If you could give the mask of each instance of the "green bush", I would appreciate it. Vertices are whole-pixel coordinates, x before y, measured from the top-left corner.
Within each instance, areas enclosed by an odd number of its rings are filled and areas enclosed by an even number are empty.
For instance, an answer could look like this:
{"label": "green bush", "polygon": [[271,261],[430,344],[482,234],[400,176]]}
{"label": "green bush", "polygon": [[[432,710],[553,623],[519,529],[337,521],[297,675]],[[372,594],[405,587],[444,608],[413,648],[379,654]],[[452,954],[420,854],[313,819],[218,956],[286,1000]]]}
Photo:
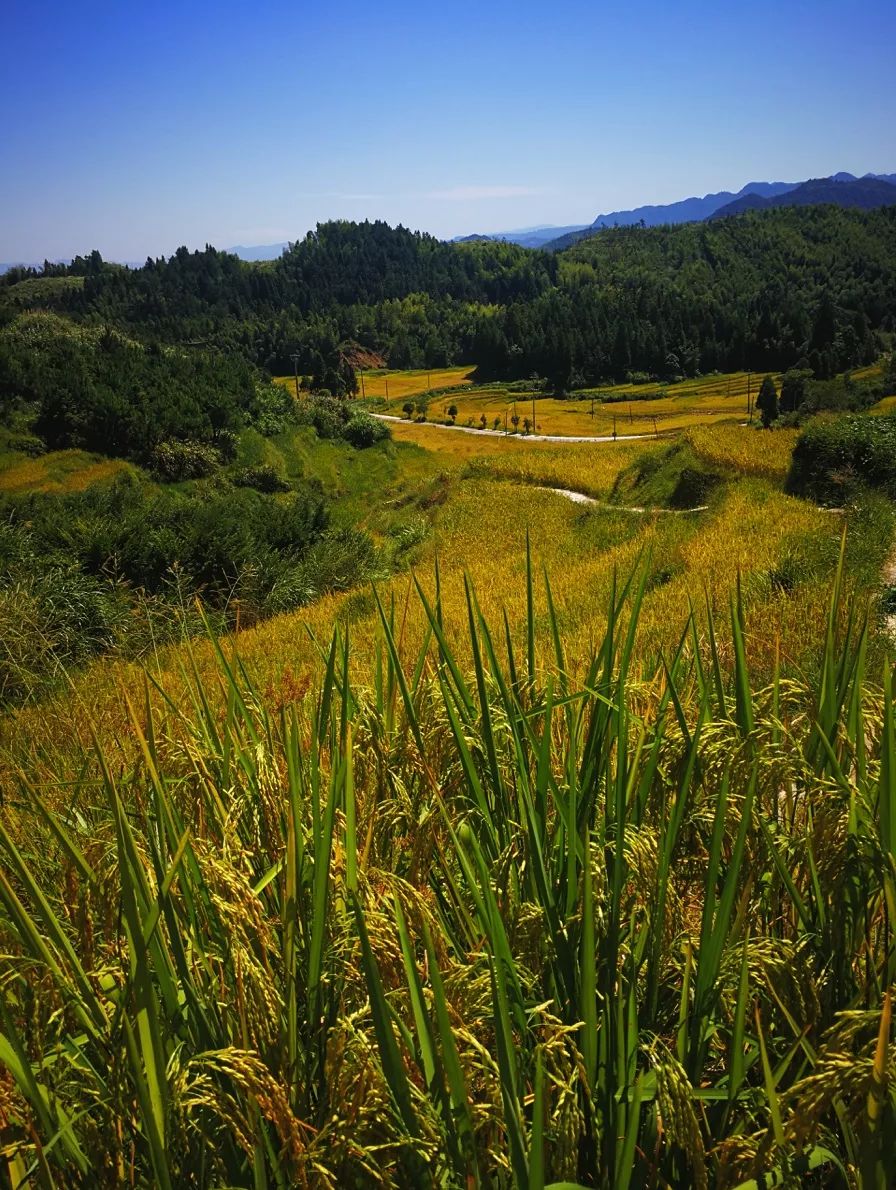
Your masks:
{"label": "green bush", "polygon": [[669,500],[669,507],[682,510],[704,505],[711,494],[724,479],[717,473],[700,468],[685,466],[680,473]]}
{"label": "green bush", "polygon": [[158,444],[152,451],[149,457],[149,467],[153,474],[162,481],[177,482],[209,476],[219,467],[221,460],[219,453],[215,448],[201,442],[169,440]]}
{"label": "green bush", "polygon": [[290,485],[271,464],[258,464],[258,465],[246,467],[236,472],[232,477],[232,481],[236,486],[250,488],[263,493],[272,493],[290,491]]}
{"label": "green bush", "polygon": [[380,568],[378,555],[373,541],[367,533],[351,528],[335,529],[321,537],[309,550],[303,562],[303,576],[312,598],[334,591],[345,591],[360,583],[376,577]]}
{"label": "green bush", "polygon": [[21,558],[0,584],[0,705],[21,701],[40,692],[48,681],[63,675],[68,669],[113,646],[129,626],[126,598],[117,585],[85,573],[76,566],[54,561],[47,566],[35,558]]}
{"label": "green bush", "polygon": [[613,495],[620,503],[685,510],[705,504],[714,490],[726,480],[724,474],[709,467],[695,452],[689,443],[683,440],[673,443],[664,449],[642,454],[620,473],[614,484]]}
{"label": "green bush", "polygon": [[174,349],[139,343],[117,330],[81,326],[45,312],[23,314],[0,332],[0,388],[5,406],[14,402],[26,405],[34,415],[34,432],[52,449],[77,448],[144,461],[160,443],[174,439],[213,443],[226,455],[222,435],[239,429],[251,419],[258,402],[253,369],[244,359],[220,352]]}
{"label": "green bush", "polygon": [[[110,648],[130,656],[203,629],[203,614],[220,631],[298,607],[328,592],[345,590],[382,572],[384,564],[369,534],[353,529],[330,530],[328,508],[318,482],[304,482],[283,496],[218,482],[199,483],[186,491],[149,485],[131,476],[76,494],[0,497],[0,703],[19,700],[41,690],[72,666]],[[246,468],[255,481],[283,483],[272,467]]]}
{"label": "green bush", "polygon": [[839,505],[862,486],[878,489],[891,497],[896,497],[896,418],[853,415],[835,419],[814,421],[805,428],[795,447],[786,489],[792,493],[808,497],[824,504]]}
{"label": "green bush", "polygon": [[297,419],[303,424],[312,425],[319,437],[326,439],[334,439],[342,437],[345,425],[349,419],[349,412],[347,404],[327,394],[318,393],[303,401],[297,412]]}
{"label": "green bush", "polygon": [[359,412],[354,414],[344,426],[342,436],[353,446],[357,448],[367,448],[389,438],[391,434],[387,424],[372,417],[365,413]]}
{"label": "green bush", "polygon": [[263,436],[272,437],[282,432],[297,419],[296,401],[292,393],[280,384],[269,383],[255,385],[255,399],[252,411],[251,421]]}

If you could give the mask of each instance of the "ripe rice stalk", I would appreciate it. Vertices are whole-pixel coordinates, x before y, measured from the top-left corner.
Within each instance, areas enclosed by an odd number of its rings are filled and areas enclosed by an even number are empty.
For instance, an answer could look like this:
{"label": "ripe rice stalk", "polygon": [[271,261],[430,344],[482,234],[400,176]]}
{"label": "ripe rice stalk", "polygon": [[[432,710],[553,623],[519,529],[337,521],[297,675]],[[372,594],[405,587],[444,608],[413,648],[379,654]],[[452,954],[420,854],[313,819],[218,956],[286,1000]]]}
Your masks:
{"label": "ripe rice stalk", "polygon": [[777,662],[769,685],[754,676],[749,605],[743,585],[725,607],[711,598],[661,653],[642,643],[650,559],[611,577],[600,632],[577,661],[552,584],[538,584],[530,545],[521,588],[522,632],[514,633],[510,615],[493,622],[471,578],[463,587],[463,618],[447,606],[443,575],[408,585],[416,610],[376,591],[379,640],[366,679],[353,662],[358,637],[340,623],[322,646],[319,681],[297,701],[272,707],[236,651],[212,637],[214,680],[190,648],[185,653],[186,702],[149,679],[128,712],[132,759],[97,741],[68,787],[23,767],[0,822],[0,1054],[3,1157],[25,1185],[291,1185],[589,1186],[781,1184],[805,1172],[842,1170],[862,1188],[891,1176],[879,1138],[890,1134],[896,1093],[889,1007],[894,980],[894,715],[889,669],[878,686],[869,675],[872,625],[860,607],[843,614],[842,562],[829,602],[816,684]]}

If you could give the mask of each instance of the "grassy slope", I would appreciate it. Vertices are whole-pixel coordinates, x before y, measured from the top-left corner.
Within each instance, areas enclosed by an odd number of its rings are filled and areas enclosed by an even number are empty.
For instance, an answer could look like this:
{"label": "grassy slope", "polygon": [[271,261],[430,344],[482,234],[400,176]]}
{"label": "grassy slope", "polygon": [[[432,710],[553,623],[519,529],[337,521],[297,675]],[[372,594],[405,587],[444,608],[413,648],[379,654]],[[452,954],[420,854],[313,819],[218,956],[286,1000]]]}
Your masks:
{"label": "grassy slope", "polygon": [[[647,515],[583,508],[532,485],[566,486],[610,498],[618,475],[645,451],[641,443],[553,447],[443,434],[432,445],[451,440],[445,453],[401,443],[347,456],[343,447],[313,442],[304,430],[271,444],[247,436],[243,449],[246,462],[277,454],[288,474],[316,474],[330,491],[342,493],[345,521],[357,515],[379,538],[406,539],[408,547],[399,558],[429,585],[436,558],[441,568],[446,624],[463,636],[463,574],[471,576],[486,615],[497,621],[505,608],[514,632],[526,611],[520,579],[525,567],[527,530],[535,559],[550,572],[559,619],[571,639],[586,642],[602,630],[604,607],[617,570],[624,572],[641,557],[650,575],[642,616],[643,657],[667,647],[683,626],[691,598],[701,619],[704,594],[725,621],[728,594],[741,573],[748,616],[748,648],[758,673],[769,673],[778,652],[796,667],[813,659],[825,612],[826,588],[836,557],[843,520],[782,494],[781,483],[792,436],[728,428],[693,433],[690,447],[708,466],[742,473],[715,494],[709,512],[683,516]],[[356,664],[369,666],[378,636],[375,608],[369,593],[359,589],[262,624],[240,635],[240,654],[262,688],[277,702],[311,679],[321,663],[313,637],[326,638],[336,618],[351,620]],[[95,666],[47,716],[38,708],[8,719],[3,736],[69,748],[75,707],[89,706],[107,738],[126,738],[121,690],[134,684],[136,668],[106,661]],[[869,526],[858,511],[853,517],[854,556],[866,560],[854,583],[858,590],[873,584],[889,543],[887,522]],[[159,681],[175,694],[182,688],[180,651],[164,651],[151,666]],[[425,632],[421,610],[412,600],[403,616],[402,647],[416,648]],[[400,573],[382,587],[381,595],[403,607],[413,586],[408,575]],[[474,460],[453,448],[456,440],[490,443]],[[210,646],[198,641],[193,648],[201,672],[214,664]],[[537,654],[546,665],[553,649],[548,635],[538,636]]]}
{"label": "grassy slope", "polygon": [[123,460],[111,459],[78,450],[52,451],[35,459],[16,451],[0,452],[0,492],[12,494],[31,492],[59,493],[81,491],[95,483],[107,481],[134,468]]}
{"label": "grassy slope", "polygon": [[[223,650],[195,649],[200,686],[168,659],[158,676],[185,714],[119,671],[99,696],[103,767],[92,758],[61,791],[55,783],[75,760],[70,709],[61,703],[19,717],[20,733],[42,747],[21,766],[21,800],[3,815],[21,847],[0,840],[19,899],[5,895],[6,1035],[5,1134],[14,1182],[34,1157],[37,1137],[58,1184],[119,1186],[123,1154],[140,1185],[418,1185],[536,1187],[558,1178],[593,1185],[734,1186],[800,1159],[828,1185],[832,1150],[862,1187],[892,1185],[893,1073],[887,1047],[896,959],[886,915],[895,895],[896,795],[879,762],[893,753],[893,711],[867,677],[865,642],[825,634],[824,608],[838,532],[828,516],[783,495],[770,477],[734,479],[704,516],[643,518],[583,510],[489,470],[486,458],[473,475],[453,464],[445,482],[408,493],[431,516],[444,576],[435,621],[451,645],[438,651],[405,579],[383,590],[389,630],[377,630],[364,592],[265,625],[237,642],[255,686]],[[703,589],[718,612],[706,672],[673,652],[688,594]],[[314,627],[326,647],[335,621],[352,639],[328,681],[266,666],[302,655],[302,627]],[[495,642],[506,605],[516,669],[503,652],[475,666],[460,571],[471,573]],[[633,652],[626,637],[636,598],[611,617],[614,567],[649,577]],[[527,613],[525,528],[552,571],[556,616],[541,585]],[[808,564],[819,541],[826,545],[788,593],[768,581],[788,549]],[[762,456],[768,436],[729,437],[720,455]],[[734,574],[743,573],[746,617],[723,623]],[[823,654],[821,683],[799,677],[793,661]],[[591,480],[598,488],[638,447],[621,447]],[[719,465],[707,438],[687,448]],[[96,699],[99,673],[75,695]],[[661,646],[672,672],[648,660]],[[63,811],[50,820],[37,793]],[[567,662],[550,661],[556,638]]]}

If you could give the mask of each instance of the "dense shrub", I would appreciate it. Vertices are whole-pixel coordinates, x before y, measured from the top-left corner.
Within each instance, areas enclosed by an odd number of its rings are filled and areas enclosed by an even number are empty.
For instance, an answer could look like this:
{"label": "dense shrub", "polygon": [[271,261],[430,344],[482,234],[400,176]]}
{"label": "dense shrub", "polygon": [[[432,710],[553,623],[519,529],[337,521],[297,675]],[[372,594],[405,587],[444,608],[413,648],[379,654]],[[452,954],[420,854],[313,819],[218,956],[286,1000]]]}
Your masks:
{"label": "dense shrub", "polygon": [[312,425],[320,438],[331,439],[340,438],[350,415],[347,404],[329,395],[325,395],[318,393],[302,401],[297,411],[298,420],[304,424]]}
{"label": "dense shrub", "polygon": [[75,447],[144,462],[160,444],[174,439],[212,444],[226,456],[229,437],[255,416],[269,416],[272,399],[259,397],[252,367],[242,358],[217,352],[166,348],[134,342],[116,331],[79,327],[60,317],[42,312],[22,315],[0,333],[0,390],[4,409],[16,402],[29,406],[34,412],[34,432],[52,449]]}
{"label": "dense shrub", "polygon": [[212,483],[198,484],[189,491],[161,489],[128,477],[113,484],[65,496],[47,494],[0,498],[0,702],[23,699],[72,665],[111,648],[134,656],[173,637],[203,629],[197,601],[215,626],[222,631],[237,622],[245,626],[271,614],[291,610],[330,591],[346,589],[380,572],[379,554],[367,533],[351,529],[330,530],[327,507],[320,486],[309,481],[287,495],[272,496],[252,489]]}
{"label": "dense shrub", "polygon": [[34,534],[27,521],[17,522],[4,515],[0,524],[0,704],[27,697],[49,677],[111,646],[127,626],[127,604],[121,587],[87,572],[58,554],[47,554],[40,536]]}
{"label": "dense shrub", "polygon": [[670,507],[682,510],[704,505],[713,491],[723,482],[723,476],[704,467],[686,466],[682,468],[668,502]]}
{"label": "dense shrub", "polygon": [[637,458],[617,476],[613,490],[614,496],[620,503],[651,507],[668,507],[680,510],[693,508],[706,504],[711,494],[725,479],[725,470],[710,464],[700,457],[689,442],[683,439],[671,444],[664,449],[643,454]]}
{"label": "dense shrub", "polygon": [[858,487],[865,485],[882,491],[892,497],[896,497],[896,418],[855,415],[815,421],[806,427],[797,442],[787,483],[788,491],[828,504],[838,505]]}
{"label": "dense shrub", "polygon": [[264,493],[284,492],[290,490],[290,485],[271,464],[259,464],[258,465],[246,467],[236,472],[232,477],[232,481],[236,486],[251,488]]}
{"label": "dense shrub", "polygon": [[214,447],[200,442],[169,440],[157,445],[152,451],[149,458],[150,469],[160,480],[174,482],[206,477],[214,472],[220,464],[221,460],[219,453]]}
{"label": "dense shrub", "polygon": [[296,409],[296,418],[300,423],[312,426],[320,438],[328,439],[342,439],[359,448],[368,447],[390,437],[390,432],[385,424],[356,408],[348,401],[318,392],[301,401]]}
{"label": "dense shrub", "polygon": [[281,433],[297,419],[296,401],[292,393],[282,385],[272,383],[260,384],[255,386],[255,396],[251,409],[251,421],[261,434],[271,437]]}
{"label": "dense shrub", "polygon": [[386,423],[378,420],[365,413],[359,412],[354,414],[344,426],[342,436],[352,445],[358,448],[364,448],[372,446],[390,437],[390,431]]}

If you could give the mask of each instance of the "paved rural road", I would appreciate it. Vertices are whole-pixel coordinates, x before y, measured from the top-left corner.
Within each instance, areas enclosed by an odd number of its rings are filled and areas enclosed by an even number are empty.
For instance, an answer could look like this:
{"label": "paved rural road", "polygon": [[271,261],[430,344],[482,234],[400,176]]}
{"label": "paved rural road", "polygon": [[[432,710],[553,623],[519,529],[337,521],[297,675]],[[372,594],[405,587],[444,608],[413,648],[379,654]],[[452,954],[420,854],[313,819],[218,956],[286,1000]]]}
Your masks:
{"label": "paved rural road", "polygon": [[380,420],[412,425],[417,424],[449,431],[522,440],[564,443],[600,443],[655,438],[655,434],[617,435],[614,439],[613,435],[601,436],[577,436],[534,434],[523,435],[519,434],[508,434],[503,431],[453,425],[446,425],[436,422],[414,423],[402,417],[373,413],[372,416]]}

